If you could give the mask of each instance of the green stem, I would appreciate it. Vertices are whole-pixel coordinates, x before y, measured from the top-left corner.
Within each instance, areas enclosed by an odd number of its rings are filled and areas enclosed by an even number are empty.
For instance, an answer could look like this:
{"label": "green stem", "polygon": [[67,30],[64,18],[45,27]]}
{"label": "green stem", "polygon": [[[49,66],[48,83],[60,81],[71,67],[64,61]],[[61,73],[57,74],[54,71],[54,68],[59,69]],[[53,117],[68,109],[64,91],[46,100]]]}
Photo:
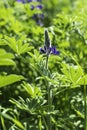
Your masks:
{"label": "green stem", "polygon": [[48,70],[48,61],[49,55],[46,55],[46,70]]}
{"label": "green stem", "polygon": [[[51,119],[51,114],[50,114],[52,103],[52,90],[49,85],[49,83],[47,87],[48,95],[48,111],[49,113],[47,118],[48,128],[50,130],[52,130]],[[48,72],[48,61],[49,55],[47,55],[46,58],[46,69]],[[47,73],[47,75],[48,75],[48,74]]]}
{"label": "green stem", "polygon": [[48,86],[48,106],[49,110],[48,108],[49,113],[48,118],[48,124],[49,130],[52,130],[51,117],[51,113],[50,115],[52,103],[52,88],[51,90],[50,86]]}
{"label": "green stem", "polygon": [[46,130],[50,130],[48,128],[48,126],[44,118],[45,117],[41,117],[43,118],[44,125],[45,123]]}
{"label": "green stem", "polygon": [[87,130],[87,106],[86,97],[87,99],[86,90],[86,85],[84,83],[84,105],[85,113],[84,111],[85,117],[85,129],[83,130]]}

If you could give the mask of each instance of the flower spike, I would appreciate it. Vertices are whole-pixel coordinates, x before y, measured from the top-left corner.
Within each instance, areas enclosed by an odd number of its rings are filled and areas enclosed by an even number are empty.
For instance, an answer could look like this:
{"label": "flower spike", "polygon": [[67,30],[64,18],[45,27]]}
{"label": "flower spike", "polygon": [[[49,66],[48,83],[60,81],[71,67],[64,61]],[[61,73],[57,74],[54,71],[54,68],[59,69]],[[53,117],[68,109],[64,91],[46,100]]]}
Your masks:
{"label": "flower spike", "polygon": [[45,29],[45,39],[44,48],[40,48],[40,52],[45,54],[48,55],[52,54],[57,55],[60,53],[60,52],[56,50],[56,47],[51,45],[50,37],[49,36],[48,31],[49,30]]}

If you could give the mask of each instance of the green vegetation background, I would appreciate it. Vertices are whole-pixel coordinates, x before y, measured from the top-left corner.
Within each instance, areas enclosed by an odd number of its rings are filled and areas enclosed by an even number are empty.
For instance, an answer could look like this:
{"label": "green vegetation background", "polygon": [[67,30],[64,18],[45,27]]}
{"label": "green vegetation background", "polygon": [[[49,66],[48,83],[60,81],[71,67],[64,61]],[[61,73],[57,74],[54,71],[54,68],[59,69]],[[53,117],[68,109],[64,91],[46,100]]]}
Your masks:
{"label": "green vegetation background", "polygon": [[[86,94],[84,89],[87,82],[87,20],[87,0],[42,0],[43,7],[44,7],[42,11],[35,10],[31,11],[29,4],[24,4],[20,3],[10,0],[0,0],[0,130],[47,130],[47,124],[46,124],[48,112],[47,110],[49,106],[47,104],[47,81],[51,85],[53,93],[53,104],[51,113],[52,117],[52,130],[82,130],[85,128],[86,116],[85,99]],[[60,51],[60,55],[56,56],[51,55],[49,59],[49,76],[46,75],[46,70],[44,66],[45,62],[45,56],[41,55],[39,51],[39,48],[44,46],[44,28],[48,28],[52,44]],[[42,27],[36,24],[36,23],[31,17],[35,12],[40,13],[42,12],[45,16],[43,23],[45,24]]]}

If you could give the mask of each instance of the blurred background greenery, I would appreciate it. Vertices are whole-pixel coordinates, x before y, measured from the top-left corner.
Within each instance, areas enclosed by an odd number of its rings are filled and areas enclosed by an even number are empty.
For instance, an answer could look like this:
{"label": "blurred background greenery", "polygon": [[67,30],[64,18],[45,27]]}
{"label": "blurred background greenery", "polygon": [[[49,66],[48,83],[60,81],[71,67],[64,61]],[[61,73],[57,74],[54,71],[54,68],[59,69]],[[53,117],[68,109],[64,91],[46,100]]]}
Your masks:
{"label": "blurred background greenery", "polygon": [[[87,73],[87,63],[86,59],[87,55],[87,21],[86,23],[87,15],[87,1],[85,0],[42,0],[43,10],[31,10],[30,8],[31,4],[29,3],[24,4],[20,3],[15,0],[1,0],[0,3],[0,52],[2,53],[3,48],[6,52],[6,56],[8,52],[14,56],[8,57],[12,58],[13,62],[12,61],[7,64],[6,61],[0,64],[0,76],[6,76],[10,74],[22,75],[25,79],[25,86],[27,86],[27,82],[36,88],[39,94],[33,95],[36,97],[32,98],[32,93],[27,93],[23,85],[22,81],[17,82],[13,84],[0,88],[1,93],[0,94],[0,106],[2,106],[0,109],[0,118],[1,120],[0,125],[0,129],[7,130],[20,130],[25,128],[25,130],[45,130],[47,126],[44,126],[44,120],[42,117],[46,118],[47,110],[46,112],[47,104],[44,102],[47,102],[47,94],[46,85],[45,78],[46,78],[44,65],[45,61],[45,57],[40,54],[39,48],[44,46],[44,28],[48,28],[52,44],[57,47],[60,52],[60,56],[50,56],[49,61],[50,78],[46,80],[48,80],[53,87],[53,91],[54,95],[53,102],[54,111],[52,120],[53,124],[53,130],[84,130],[84,103],[83,99],[84,93],[83,84],[77,85],[75,80],[73,76],[77,73],[77,77],[80,77]],[[44,18],[45,19],[41,20],[43,26],[38,25],[36,21],[32,17],[35,13],[40,14],[44,14]],[[68,77],[64,70],[70,69],[70,73]],[[70,75],[74,81],[69,82]],[[37,107],[33,108],[35,103],[37,103]],[[9,120],[10,115],[13,121]],[[79,65],[82,69],[80,72]],[[28,106],[31,112],[27,109]],[[21,103],[18,105],[19,101]],[[45,106],[41,104],[46,104]],[[38,79],[42,77],[42,79]],[[75,82],[75,86],[73,85]]]}

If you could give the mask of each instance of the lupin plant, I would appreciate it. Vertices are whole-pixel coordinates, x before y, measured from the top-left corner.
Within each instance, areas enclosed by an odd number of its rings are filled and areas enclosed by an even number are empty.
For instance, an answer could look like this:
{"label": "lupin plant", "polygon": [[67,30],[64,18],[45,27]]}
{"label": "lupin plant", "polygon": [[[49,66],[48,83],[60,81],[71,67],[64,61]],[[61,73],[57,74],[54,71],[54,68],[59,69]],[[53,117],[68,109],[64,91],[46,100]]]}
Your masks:
{"label": "lupin plant", "polygon": [[[17,0],[17,2],[20,2],[24,4],[33,2],[32,3],[32,4],[30,8],[32,10],[37,9],[38,10],[42,10],[43,9],[43,5],[41,4],[42,0]],[[44,19],[44,14],[42,13],[38,13],[36,12],[32,17],[32,19],[34,19],[38,25],[43,26],[43,22],[42,22]],[[40,4],[34,5],[33,5],[34,2],[38,2]]]}
{"label": "lupin plant", "polygon": [[[60,52],[56,50],[56,47],[52,46],[50,38],[48,33],[48,29],[45,29],[44,38],[45,36],[44,47],[45,48],[40,48],[40,52],[44,54],[46,54],[46,65],[45,63],[46,73],[48,77],[49,68],[48,67],[48,61],[50,54],[58,55],[59,53]],[[48,113],[47,118],[48,130],[52,130],[51,114],[52,110],[52,99],[53,101],[52,97],[53,98],[52,94],[52,90],[50,85],[48,81],[47,83],[47,87],[48,101]]]}

